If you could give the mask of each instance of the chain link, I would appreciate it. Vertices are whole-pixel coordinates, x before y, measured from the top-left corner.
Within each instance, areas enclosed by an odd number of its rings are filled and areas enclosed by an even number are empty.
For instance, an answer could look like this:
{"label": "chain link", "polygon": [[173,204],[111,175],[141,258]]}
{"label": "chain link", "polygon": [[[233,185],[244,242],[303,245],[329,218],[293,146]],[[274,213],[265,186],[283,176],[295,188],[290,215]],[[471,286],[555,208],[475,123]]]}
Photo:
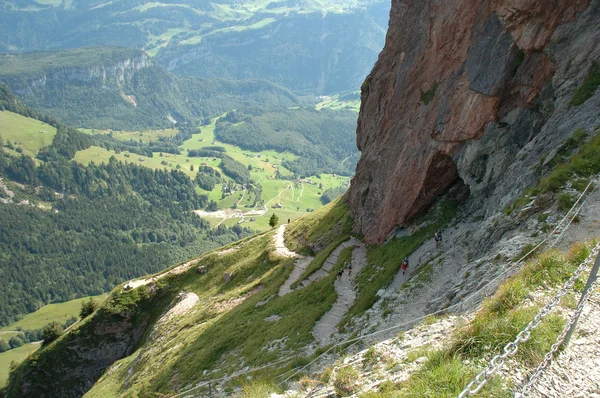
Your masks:
{"label": "chain link", "polygon": [[595,280],[590,287],[590,288],[582,298],[579,303],[576,309],[568,321],[561,333],[557,338],[556,342],[552,345],[549,352],[545,355],[543,360],[531,375],[528,382],[523,386],[521,392],[515,394],[515,398],[519,398],[526,397],[530,392],[532,388],[536,383],[538,379],[553,359],[556,353],[562,345],[567,334],[580,315],[583,309],[585,304],[595,288],[599,284]]}
{"label": "chain link", "polygon": [[[560,301],[560,300],[569,290],[575,283],[577,279],[590,265],[600,251],[600,241],[594,248],[590,254],[578,267],[570,278],[563,285],[558,291],[556,295],[544,306],[522,331],[518,333],[514,341],[508,343],[503,349],[503,353],[494,356],[490,361],[487,367],[478,374],[473,381],[470,382],[458,396],[458,398],[464,398],[468,396],[476,395],[488,381],[491,376],[498,371],[508,357],[514,355],[518,350],[519,344],[528,341],[532,332]],[[549,362],[552,358],[553,353],[557,350],[561,343],[558,343],[557,348],[550,355],[550,359],[547,359],[548,353],[544,360]],[[538,374],[535,379],[540,376]],[[581,312],[581,309],[577,309]]]}

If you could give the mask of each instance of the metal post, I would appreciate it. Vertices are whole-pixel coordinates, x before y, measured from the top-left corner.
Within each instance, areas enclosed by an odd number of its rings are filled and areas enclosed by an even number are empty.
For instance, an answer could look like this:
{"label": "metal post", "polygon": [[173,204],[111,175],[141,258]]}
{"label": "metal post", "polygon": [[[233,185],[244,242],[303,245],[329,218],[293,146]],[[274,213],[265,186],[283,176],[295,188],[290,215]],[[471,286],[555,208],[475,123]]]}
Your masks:
{"label": "metal post", "polygon": [[209,387],[209,397],[212,398],[212,388],[210,380],[208,385]]}
{"label": "metal post", "polygon": [[[589,276],[585,287],[582,293],[582,295],[578,304],[580,304],[583,299],[593,283],[596,281],[600,267],[600,253],[596,259]],[[563,346],[567,346],[576,328],[580,314],[579,314],[571,326],[563,342]]]}

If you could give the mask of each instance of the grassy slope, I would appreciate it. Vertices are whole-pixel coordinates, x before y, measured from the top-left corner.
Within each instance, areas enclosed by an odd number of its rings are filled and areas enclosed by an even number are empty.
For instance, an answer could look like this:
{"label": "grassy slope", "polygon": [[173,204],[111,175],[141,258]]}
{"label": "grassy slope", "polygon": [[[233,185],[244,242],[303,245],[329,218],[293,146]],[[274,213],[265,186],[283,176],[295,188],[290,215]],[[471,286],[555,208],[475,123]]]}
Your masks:
{"label": "grassy slope", "polygon": [[42,148],[51,144],[56,133],[56,128],[40,121],[7,111],[0,111],[0,135],[6,144],[9,139],[16,147],[23,147],[23,153],[30,156],[34,156]]}
{"label": "grassy slope", "polygon": [[[144,396],[157,392],[175,391],[202,379],[202,370],[216,368],[231,371],[240,367],[240,362],[253,366],[271,362],[282,356],[288,355],[312,341],[311,329],[321,315],[327,311],[337,298],[333,288],[334,274],[306,288],[283,297],[277,297],[276,293],[291,271],[289,259],[276,259],[268,254],[273,235],[268,234],[248,241],[236,251],[222,256],[212,253],[202,257],[198,263],[208,266],[209,272],[202,276],[194,270],[181,277],[169,281],[170,285],[186,291],[192,291],[199,295],[201,304],[188,314],[170,321],[168,327],[157,328],[148,346],[141,348],[133,356],[121,360],[122,365],[136,360],[135,374],[132,378],[133,390]],[[87,397],[120,396],[127,394],[118,390],[128,375],[126,366],[119,366],[110,376],[106,376],[88,393]],[[254,293],[239,305],[222,312],[218,309],[250,292]],[[264,349],[271,342],[281,338],[286,339],[279,348],[271,351]],[[225,284],[222,277],[226,269],[234,273],[231,283]],[[283,318],[275,323],[263,320],[270,315],[278,315]],[[269,303],[257,307],[257,302],[270,298]],[[178,350],[167,350],[175,345],[180,346]],[[215,371],[211,377],[223,374]]]}
{"label": "grassy slope", "polygon": [[[183,274],[169,276],[158,280],[156,291],[144,287],[124,294],[119,288],[114,290],[101,309],[90,319],[75,326],[71,332],[35,355],[36,367],[30,362],[23,363],[15,375],[16,381],[35,378],[41,383],[52,383],[44,369],[60,367],[62,372],[87,366],[66,347],[85,346],[87,350],[98,349],[105,352],[109,348],[105,345],[115,337],[94,334],[112,319],[107,314],[120,317],[126,313],[130,319],[156,319],[181,291],[193,292],[199,296],[199,302],[191,311],[145,331],[141,346],[133,347],[133,354],[118,361],[116,366],[101,379],[87,395],[91,397],[140,395],[148,396],[156,392],[166,393],[180,390],[186,386],[208,377],[201,374],[204,369],[218,369],[209,375],[215,377],[247,365],[254,366],[271,362],[281,357],[294,354],[313,341],[311,330],[315,323],[334,303],[337,296],[333,287],[335,272],[318,282],[280,298],[276,293],[291,271],[292,259],[273,257],[272,231],[228,246],[219,250],[231,249],[223,253],[215,252],[208,253],[199,258],[196,265],[205,265],[209,271],[205,274],[198,273],[195,266]],[[347,217],[340,210],[344,206],[334,205],[335,211],[322,213],[320,219],[324,225],[334,225]],[[278,368],[265,370],[269,374],[283,372],[289,368],[287,363]],[[264,321],[270,315],[278,315],[283,318],[275,322]],[[230,283],[225,283],[223,276],[227,272],[234,274]],[[271,342],[280,339],[281,343],[270,350],[265,349]],[[70,377],[68,381],[69,388],[75,388],[75,378]],[[129,365],[133,365],[134,374],[128,375]],[[122,388],[126,379],[130,381],[126,388]],[[267,300],[266,305],[256,305]],[[143,294],[135,294],[139,289]]]}
{"label": "grassy slope", "polygon": [[[591,245],[575,244],[566,256],[553,249],[527,263],[521,271],[503,283],[494,295],[485,301],[476,314],[474,319],[454,332],[448,345],[441,350],[425,352],[418,355],[428,357],[423,367],[414,373],[405,381],[398,383],[387,383],[385,390],[375,391],[365,396],[370,398],[435,397],[456,397],[462,390],[488,362],[491,353],[500,353],[503,347],[516,336],[539,311],[540,305],[536,303],[524,305],[525,297],[532,292],[541,288],[546,291],[562,285],[572,274],[575,269],[587,256],[591,249]],[[544,319],[538,328],[533,331],[529,340],[520,344],[519,349],[513,359],[519,363],[510,366],[526,367],[530,369],[540,362],[566,324],[564,317],[553,312]],[[494,376],[478,395],[485,397],[502,398],[514,396],[499,376]],[[562,306],[573,309],[577,301],[573,296],[566,296],[561,302]],[[585,279],[580,277],[575,286],[575,291],[581,291]]]}
{"label": "grassy slope", "polygon": [[10,350],[0,354],[0,388],[4,386],[8,380],[9,370],[11,362],[20,363],[28,356],[35,351],[40,347],[40,343],[32,343],[30,344],[26,344],[18,348]]}
{"label": "grassy slope", "polygon": [[[90,299],[90,297],[85,297],[58,304],[51,304],[44,306],[35,312],[28,314],[21,320],[10,325],[0,328],[0,331],[13,331],[19,328],[26,330],[38,329],[44,326],[50,322],[55,321],[62,323],[73,316],[78,317],[82,302]],[[92,296],[91,298],[99,304],[105,301],[107,294],[98,296]]]}
{"label": "grassy slope", "polygon": [[314,247],[324,248],[340,238],[340,236],[348,236],[352,227],[352,219],[350,215],[348,206],[343,199],[338,199],[291,224],[285,231],[285,245],[292,250],[308,253],[312,252]]}

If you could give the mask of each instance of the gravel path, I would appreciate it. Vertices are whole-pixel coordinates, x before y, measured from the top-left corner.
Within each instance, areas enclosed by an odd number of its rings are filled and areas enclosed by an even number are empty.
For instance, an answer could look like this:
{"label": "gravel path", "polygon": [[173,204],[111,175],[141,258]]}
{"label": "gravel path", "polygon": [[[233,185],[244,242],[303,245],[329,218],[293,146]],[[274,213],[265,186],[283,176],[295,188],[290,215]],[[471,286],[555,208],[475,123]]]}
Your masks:
{"label": "gravel path", "polygon": [[[386,290],[384,297],[397,293],[403,284],[413,276],[417,274],[419,267],[437,255],[442,254],[449,249],[456,245],[455,239],[456,231],[453,227],[443,231],[444,242],[437,248],[435,246],[435,242],[432,236],[414,251],[409,256],[409,266],[407,272],[403,273],[401,269],[396,273],[393,281]],[[403,259],[398,259],[398,262],[401,263]]]}
{"label": "gravel path", "polygon": [[291,251],[285,246],[284,239],[284,234],[287,224],[283,224],[279,226],[279,227],[274,237],[275,250],[275,254],[285,257],[299,257],[295,252]]}
{"label": "gravel path", "polygon": [[313,257],[307,256],[309,257],[304,257],[296,260],[294,264],[294,269],[288,278],[285,282],[280,288],[278,294],[280,296],[284,296],[292,291],[291,285],[299,279],[313,259]]}
{"label": "gravel path", "polygon": [[339,245],[329,256],[320,269],[313,273],[300,283],[304,288],[313,282],[317,281],[326,277],[333,268],[337,262],[340,254],[342,250],[348,247],[359,245],[361,243],[357,239],[353,237]]}
{"label": "gravel path", "polygon": [[[317,323],[311,332],[321,347],[331,342],[331,335],[337,331],[337,326],[356,299],[356,293],[354,284],[354,280],[366,263],[366,249],[365,245],[361,244],[352,251],[352,275],[345,272],[341,279],[337,279],[334,285],[338,298],[332,307]],[[341,244],[336,250],[345,245]],[[327,261],[329,261],[333,255],[330,256]],[[332,263],[330,271],[335,263]]]}

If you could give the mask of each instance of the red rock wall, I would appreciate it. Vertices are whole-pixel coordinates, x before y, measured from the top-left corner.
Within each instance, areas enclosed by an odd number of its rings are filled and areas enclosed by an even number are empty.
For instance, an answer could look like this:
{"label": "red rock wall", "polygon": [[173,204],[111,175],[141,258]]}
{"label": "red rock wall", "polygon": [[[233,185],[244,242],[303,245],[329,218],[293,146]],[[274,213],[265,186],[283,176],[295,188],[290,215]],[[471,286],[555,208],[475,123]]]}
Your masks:
{"label": "red rock wall", "polygon": [[357,131],[357,144],[362,153],[347,197],[355,220],[355,230],[364,234],[368,242],[380,244],[394,227],[405,223],[425,208],[458,179],[459,174],[452,158],[467,141],[481,139],[484,127],[516,107],[528,107],[556,71],[555,64],[543,51],[555,29],[560,25],[570,21],[589,6],[589,0],[500,0],[492,1],[470,0],[415,0],[403,1],[393,0],[385,47],[362,88],[362,101]]}

